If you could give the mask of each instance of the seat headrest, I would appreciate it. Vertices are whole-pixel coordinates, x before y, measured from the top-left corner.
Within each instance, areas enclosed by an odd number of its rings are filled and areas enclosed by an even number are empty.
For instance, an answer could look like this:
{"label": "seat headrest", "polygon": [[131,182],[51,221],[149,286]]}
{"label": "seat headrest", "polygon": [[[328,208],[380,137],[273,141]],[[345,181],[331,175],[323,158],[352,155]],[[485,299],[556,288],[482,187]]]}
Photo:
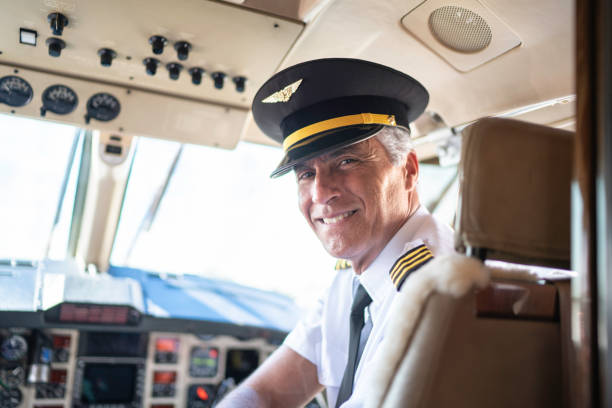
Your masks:
{"label": "seat headrest", "polygon": [[486,258],[524,264],[540,265],[570,269],[570,187],[572,175],[573,149],[573,132],[503,118],[486,118],[479,121],[464,130],[461,159],[459,167],[460,193],[456,223],[455,245],[458,251],[465,252],[467,248],[486,249]]}

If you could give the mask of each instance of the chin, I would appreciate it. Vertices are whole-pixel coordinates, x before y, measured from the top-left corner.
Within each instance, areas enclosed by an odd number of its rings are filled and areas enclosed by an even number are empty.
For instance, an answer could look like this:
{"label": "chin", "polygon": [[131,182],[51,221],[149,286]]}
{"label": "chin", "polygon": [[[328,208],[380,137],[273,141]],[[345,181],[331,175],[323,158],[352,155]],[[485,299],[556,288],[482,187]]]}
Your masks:
{"label": "chin", "polygon": [[336,258],[350,260],[355,251],[354,250],[355,245],[350,245],[349,243],[340,241],[340,242],[336,241],[332,242],[327,242],[323,244],[327,252],[332,256]]}

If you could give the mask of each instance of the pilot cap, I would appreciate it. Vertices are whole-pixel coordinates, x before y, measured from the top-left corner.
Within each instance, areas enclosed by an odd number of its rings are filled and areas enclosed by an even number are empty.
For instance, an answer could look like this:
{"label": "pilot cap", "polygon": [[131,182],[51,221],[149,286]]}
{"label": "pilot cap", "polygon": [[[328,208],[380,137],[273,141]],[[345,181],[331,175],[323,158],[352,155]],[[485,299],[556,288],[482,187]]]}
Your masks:
{"label": "pilot cap", "polygon": [[275,178],[290,171],[295,165],[323,154],[328,153],[361,141],[373,136],[386,126],[409,128],[409,123],[423,113],[430,97],[424,87],[412,77],[383,65],[358,59],[330,58],[309,61],[284,69],[269,79],[256,93],[252,107],[255,122],[267,136],[282,144],[285,156],[278,167],[272,172],[271,177]]}

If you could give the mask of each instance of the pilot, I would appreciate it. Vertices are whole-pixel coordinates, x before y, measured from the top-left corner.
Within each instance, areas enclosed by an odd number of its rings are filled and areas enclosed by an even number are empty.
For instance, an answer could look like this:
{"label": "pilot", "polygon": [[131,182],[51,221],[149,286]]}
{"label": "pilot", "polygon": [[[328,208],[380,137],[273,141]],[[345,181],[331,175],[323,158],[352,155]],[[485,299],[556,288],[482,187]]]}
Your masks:
{"label": "pilot", "polygon": [[252,109],[255,122],[266,135],[282,144],[286,156],[270,176],[277,177],[293,170],[297,184],[299,208],[308,223],[330,255],[340,259],[334,279],[314,309],[301,320],[275,353],[221,403],[220,407],[295,407],[304,405],[325,387],[329,407],[361,407],[367,392],[366,379],[374,362],[388,321],[402,316],[389,316],[388,311],[403,282],[411,273],[436,256],[453,251],[453,234],[451,228],[435,220],[420,202],[417,190],[419,165],[410,140],[409,123],[423,113],[428,102],[428,93],[422,85],[410,76],[385,66],[361,60],[333,58],[310,61],[290,67],[276,74],[261,87],[254,98]]}

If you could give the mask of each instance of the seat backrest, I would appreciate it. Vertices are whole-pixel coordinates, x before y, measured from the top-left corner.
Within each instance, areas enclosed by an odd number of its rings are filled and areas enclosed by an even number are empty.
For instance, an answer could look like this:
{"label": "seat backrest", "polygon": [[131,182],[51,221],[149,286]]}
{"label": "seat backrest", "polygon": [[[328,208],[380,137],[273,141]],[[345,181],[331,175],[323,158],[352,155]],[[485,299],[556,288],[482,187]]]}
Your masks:
{"label": "seat backrest", "polygon": [[570,189],[572,170],[573,138],[572,132],[509,119],[487,118],[481,120],[464,130],[462,140],[462,153],[459,171],[461,190],[458,206],[456,229],[456,248],[461,252],[486,249],[486,259],[497,259],[521,264],[540,265],[569,269],[570,249]]}
{"label": "seat backrest", "polygon": [[[434,288],[423,302],[415,324],[407,329],[406,324],[391,324],[381,347],[380,374],[373,382],[373,396],[367,406],[400,407],[528,407],[563,406],[567,398],[567,362],[563,357],[569,350],[569,281],[543,284],[531,275],[492,269],[470,257],[454,255],[452,259],[433,261],[407,278],[392,313],[414,309],[416,300],[423,287]],[[487,118],[477,122],[463,132],[462,158],[459,170],[460,196],[456,222],[456,250],[482,259],[494,259],[524,264],[568,268],[570,257],[570,189],[572,166],[573,133],[509,119]],[[483,271],[490,280],[485,288],[481,278],[469,285],[470,276],[482,276]],[[462,281],[462,290],[451,289]],[[427,286],[419,281],[431,281]]]}

